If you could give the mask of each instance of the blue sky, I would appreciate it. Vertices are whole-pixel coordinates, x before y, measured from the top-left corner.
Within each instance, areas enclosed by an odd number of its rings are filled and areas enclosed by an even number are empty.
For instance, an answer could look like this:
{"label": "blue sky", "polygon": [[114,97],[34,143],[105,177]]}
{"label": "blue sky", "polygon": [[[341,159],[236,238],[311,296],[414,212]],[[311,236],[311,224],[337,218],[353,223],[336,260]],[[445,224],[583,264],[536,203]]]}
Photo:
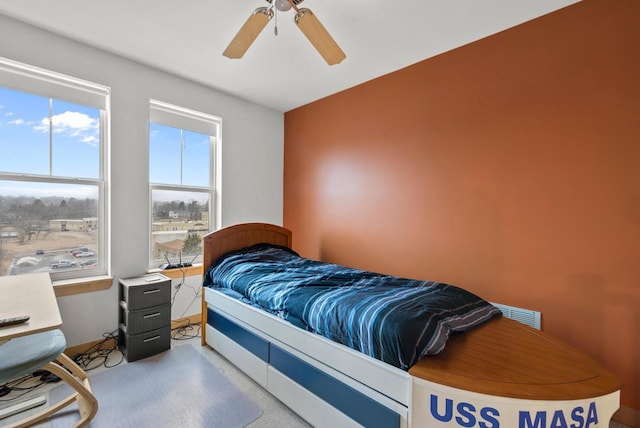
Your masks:
{"label": "blue sky", "polygon": [[162,125],[150,123],[150,179],[151,183],[209,187],[210,153],[210,136],[186,130],[182,132],[182,149],[180,144],[181,134],[180,129]]}
{"label": "blue sky", "polygon": [[[49,99],[39,96],[0,87],[0,172],[21,173],[46,176],[77,177],[95,179],[99,178],[99,138],[100,110],[57,100],[53,101],[51,116],[51,130],[52,142],[50,151]],[[183,144],[181,149],[180,130],[162,125],[150,124],[150,180],[155,183],[162,184],[209,186],[210,152],[210,136],[184,130],[182,137]],[[6,181],[0,181],[0,195],[51,195],[85,197],[96,197],[95,186],[60,185],[23,182],[16,185]]]}
{"label": "blue sky", "polygon": [[99,178],[99,110],[61,101],[54,100],[52,114],[52,172],[49,165],[50,154],[49,145],[49,99],[0,87],[0,171],[44,175],[69,176],[88,178]]}

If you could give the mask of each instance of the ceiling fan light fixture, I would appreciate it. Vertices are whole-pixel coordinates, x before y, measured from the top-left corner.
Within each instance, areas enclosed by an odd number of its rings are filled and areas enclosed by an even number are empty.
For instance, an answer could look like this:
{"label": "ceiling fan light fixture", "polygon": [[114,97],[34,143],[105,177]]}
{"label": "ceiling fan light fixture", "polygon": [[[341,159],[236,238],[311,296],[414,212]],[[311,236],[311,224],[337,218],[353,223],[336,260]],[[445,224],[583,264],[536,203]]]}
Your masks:
{"label": "ceiling fan light fixture", "polygon": [[311,10],[307,8],[296,9],[296,13],[294,20],[297,25],[311,43],[329,65],[333,65],[338,64],[346,58],[346,55]]}
{"label": "ceiling fan light fixture", "polygon": [[226,58],[237,59],[244,57],[243,56],[273,16],[274,15],[273,10],[269,7],[260,7],[255,10],[235,36],[223,53]]}
{"label": "ceiling fan light fixture", "polygon": [[275,0],[275,6],[277,10],[285,12],[291,9],[292,6],[289,0]]}
{"label": "ceiling fan light fixture", "polygon": [[266,0],[268,4],[275,6],[275,7],[278,11],[282,11],[285,12],[289,10],[293,7],[297,6],[303,2],[305,0]]}

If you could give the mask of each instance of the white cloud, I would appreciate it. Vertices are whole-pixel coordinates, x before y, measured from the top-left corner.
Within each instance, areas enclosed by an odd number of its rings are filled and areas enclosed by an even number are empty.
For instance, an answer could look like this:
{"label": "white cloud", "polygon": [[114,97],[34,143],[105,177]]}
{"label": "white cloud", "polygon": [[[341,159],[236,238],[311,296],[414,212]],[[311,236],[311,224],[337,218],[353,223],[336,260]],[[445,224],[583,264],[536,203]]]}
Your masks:
{"label": "white cloud", "polygon": [[[52,116],[52,132],[59,134],[63,134],[67,136],[77,138],[82,142],[89,144],[94,145],[98,142],[97,133],[99,129],[99,120],[78,112],[66,111],[64,113]],[[41,132],[49,132],[49,118],[45,117],[40,121],[40,125],[34,127],[35,130]]]}
{"label": "white cloud", "polygon": [[15,125],[21,125],[25,124],[25,121],[22,119],[17,119],[7,122],[8,124]]}
{"label": "white cloud", "polygon": [[98,120],[95,119],[85,114],[77,112],[66,111],[66,112],[52,117],[53,127],[62,129],[63,130],[68,130],[85,131],[99,128],[98,127]]}
{"label": "white cloud", "polygon": [[82,139],[82,142],[89,144],[96,144],[100,141],[94,136],[86,136],[86,137]]}

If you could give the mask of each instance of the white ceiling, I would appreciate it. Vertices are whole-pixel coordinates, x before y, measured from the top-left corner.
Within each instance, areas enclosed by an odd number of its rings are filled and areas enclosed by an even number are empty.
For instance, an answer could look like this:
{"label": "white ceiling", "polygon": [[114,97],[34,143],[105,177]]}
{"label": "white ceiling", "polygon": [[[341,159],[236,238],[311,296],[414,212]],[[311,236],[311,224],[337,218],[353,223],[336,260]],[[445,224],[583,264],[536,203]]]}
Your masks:
{"label": "white ceiling", "polygon": [[577,2],[578,0],[387,0],[307,0],[300,6],[311,9],[347,54],[347,59],[338,65],[328,66],[291,20],[293,11],[278,14],[278,37],[273,32],[275,19],[271,21],[242,59],[232,60],[222,57],[222,52],[255,8],[268,5],[264,0],[0,0],[0,13],[51,31],[221,90],[237,96],[284,112],[487,36]]}

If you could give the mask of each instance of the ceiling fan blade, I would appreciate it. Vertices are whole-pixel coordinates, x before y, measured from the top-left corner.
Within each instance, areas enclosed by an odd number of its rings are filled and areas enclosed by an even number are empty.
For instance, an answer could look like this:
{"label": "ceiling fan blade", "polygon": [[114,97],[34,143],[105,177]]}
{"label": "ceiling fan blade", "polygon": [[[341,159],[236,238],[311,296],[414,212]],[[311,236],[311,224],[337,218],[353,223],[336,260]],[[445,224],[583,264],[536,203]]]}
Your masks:
{"label": "ceiling fan blade", "polygon": [[307,8],[296,9],[295,21],[299,28],[329,65],[337,64],[346,58],[346,55],[313,13]]}
{"label": "ceiling fan blade", "polygon": [[235,36],[223,53],[224,56],[233,59],[238,59],[242,57],[273,16],[273,11],[267,7],[262,7],[255,10]]}

